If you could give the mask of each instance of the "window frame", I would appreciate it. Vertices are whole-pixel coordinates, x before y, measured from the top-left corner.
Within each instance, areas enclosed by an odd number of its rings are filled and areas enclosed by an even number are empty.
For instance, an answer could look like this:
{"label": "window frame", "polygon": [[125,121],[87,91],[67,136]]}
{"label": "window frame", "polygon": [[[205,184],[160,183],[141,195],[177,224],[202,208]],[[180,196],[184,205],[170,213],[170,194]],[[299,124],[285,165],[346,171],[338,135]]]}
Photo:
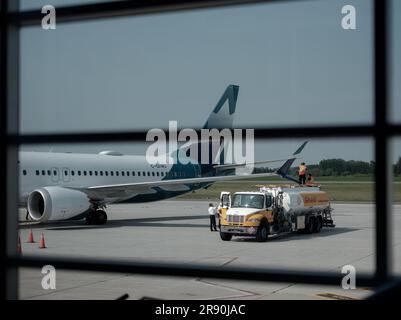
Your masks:
{"label": "window frame", "polygon": [[[23,257],[17,254],[17,242],[18,226],[17,215],[13,214],[17,209],[18,197],[18,179],[12,179],[18,175],[18,147],[23,144],[103,142],[144,141],[146,137],[146,131],[137,131],[106,133],[102,132],[85,134],[79,132],[68,134],[19,134],[19,29],[31,25],[40,25],[42,17],[40,10],[19,11],[19,0],[6,0],[1,2],[0,23],[1,27],[0,86],[1,132],[2,136],[0,156],[4,178],[3,189],[9,191],[3,201],[4,223],[0,223],[2,239],[1,254],[5,264],[1,265],[3,280],[2,296],[7,299],[18,299],[18,267],[24,266],[41,267],[45,264],[51,264],[57,267],[67,269],[163,275],[168,276],[197,276],[217,278],[283,282],[294,282],[316,284],[341,284],[342,274],[335,275],[324,272],[293,271],[272,269],[231,268],[203,267],[195,265],[187,266],[147,262],[76,259],[64,257]],[[357,281],[360,286],[376,286],[391,280],[390,266],[391,258],[390,235],[391,187],[390,182],[392,177],[389,153],[390,138],[401,136],[401,124],[391,124],[388,118],[388,94],[389,90],[388,61],[388,45],[389,39],[387,21],[389,6],[388,0],[374,0],[373,12],[374,16],[373,42],[374,58],[372,62],[374,70],[374,123],[369,125],[360,125],[313,127],[301,127],[255,128],[255,139],[289,138],[302,137],[364,137],[373,138],[375,150],[375,185],[375,199],[381,199],[375,203],[375,275],[358,275]],[[57,23],[95,19],[100,19],[160,12],[164,12],[256,3],[272,3],[280,0],[248,1],[225,0],[213,1],[160,1],[145,2],[134,1],[98,3],[57,8]]]}

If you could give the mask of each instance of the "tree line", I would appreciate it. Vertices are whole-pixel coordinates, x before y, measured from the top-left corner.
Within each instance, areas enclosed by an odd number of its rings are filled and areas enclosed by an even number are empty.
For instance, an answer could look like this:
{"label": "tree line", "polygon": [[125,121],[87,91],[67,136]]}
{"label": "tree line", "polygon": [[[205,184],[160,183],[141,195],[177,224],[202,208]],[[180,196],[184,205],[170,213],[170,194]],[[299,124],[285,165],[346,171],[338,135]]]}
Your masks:
{"label": "tree line", "polygon": [[[336,176],[359,175],[359,174],[366,175],[370,175],[374,173],[375,167],[375,162],[373,161],[368,162],[362,161],[351,160],[337,159],[326,159],[321,161],[317,164],[307,164],[308,168],[308,172],[315,176]],[[398,160],[393,166],[393,170],[395,175],[401,175],[401,156]],[[259,167],[254,169],[254,173],[271,172],[276,171],[268,167]],[[297,167],[290,168],[290,175],[297,175]]]}

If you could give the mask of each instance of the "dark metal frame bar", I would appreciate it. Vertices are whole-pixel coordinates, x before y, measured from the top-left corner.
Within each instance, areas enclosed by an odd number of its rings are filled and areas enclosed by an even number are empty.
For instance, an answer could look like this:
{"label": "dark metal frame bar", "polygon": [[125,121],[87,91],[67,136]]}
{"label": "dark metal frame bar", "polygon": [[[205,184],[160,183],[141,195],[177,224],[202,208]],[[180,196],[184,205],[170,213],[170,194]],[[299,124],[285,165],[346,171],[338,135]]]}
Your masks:
{"label": "dark metal frame bar", "polygon": [[18,145],[8,143],[7,136],[18,134],[19,130],[19,33],[18,26],[8,25],[6,16],[8,11],[17,9],[19,6],[19,0],[15,1],[1,1],[0,14],[1,42],[0,59],[0,102],[1,106],[0,110],[1,118],[1,147],[0,158],[2,173],[2,177],[1,181],[2,187],[1,197],[3,208],[3,220],[0,224],[2,240],[1,241],[2,273],[4,277],[2,282],[6,287],[2,290],[1,295],[8,299],[13,299],[17,298],[18,269],[9,265],[9,256],[17,254],[18,221],[16,215],[7,213],[18,212],[18,179],[14,179],[18,176]]}
{"label": "dark metal frame bar", "polygon": [[[17,299],[17,268],[21,266],[40,267],[47,263],[59,268],[96,271],[162,275],[167,276],[200,276],[204,277],[263,281],[292,282],[340,285],[341,275],[326,272],[288,271],[269,269],[232,268],[217,268],[193,265],[187,266],[149,262],[97,260],[49,257],[45,258],[35,257],[21,257],[16,254],[18,227],[16,220],[18,187],[15,181],[18,174],[18,148],[20,144],[73,143],[109,141],[145,141],[146,131],[94,133],[37,134],[33,135],[19,134],[18,126],[19,92],[18,69],[19,61],[18,33],[20,27],[39,24],[43,16],[37,11],[18,12],[18,0],[1,0],[0,24],[1,28],[0,68],[1,134],[1,146],[0,159],[3,176],[7,179],[2,179],[4,223],[0,223],[2,272],[5,285],[2,291],[2,298]],[[401,136],[401,125],[390,124],[387,118],[388,108],[388,53],[387,32],[388,4],[386,0],[375,0],[374,13],[374,97],[375,119],[373,125],[337,126],[325,127],[255,128],[255,139],[271,139],[295,137],[360,137],[373,138],[375,142],[376,180],[376,270],[374,276],[358,274],[358,285],[367,286],[376,286],[393,279],[390,270],[391,263],[389,217],[390,209],[391,177],[389,151],[389,139],[393,136]],[[278,0],[255,0],[179,1],[146,0],[142,1],[117,1],[104,3],[57,8],[57,23],[143,14],[247,4],[282,2]],[[286,0],[292,3],[296,0]],[[14,7],[9,7],[12,2]]]}
{"label": "dark metal frame bar", "polygon": [[[258,268],[228,267],[217,267],[198,265],[183,266],[183,264],[173,263],[166,263],[142,261],[122,260],[115,261],[94,259],[46,257],[31,257],[22,259],[15,257],[9,260],[10,264],[15,267],[21,266],[42,268],[45,265],[50,264],[60,269],[108,272],[128,273],[148,275],[157,275],[187,277],[196,277],[244,280],[249,281],[262,281],[292,283],[321,284],[332,285],[340,285],[343,275],[339,273],[330,273],[318,271],[308,271],[304,270],[298,271]],[[357,273],[357,286],[375,286],[380,284],[373,275]]]}
{"label": "dark metal frame bar", "polygon": [[[128,16],[160,13],[173,12],[198,9],[213,8],[247,4],[247,5],[261,3],[271,2],[300,1],[298,0],[192,0],[188,1],[184,0],[135,0],[129,1],[122,0],[118,1],[113,1],[102,3],[87,4],[74,6],[67,6],[57,9],[57,22],[69,22],[86,21],[94,19],[102,19]],[[23,12],[11,12],[9,16],[10,18],[10,23],[20,26],[40,25],[43,15],[37,10],[32,10]]]}
{"label": "dark metal frame bar", "polygon": [[[25,144],[72,143],[82,143],[120,141],[118,142],[129,141],[145,141],[147,132],[145,131],[124,131],[120,132],[100,133],[89,132],[73,133],[37,134],[30,134],[10,135],[8,137],[10,144],[17,144],[21,145]],[[371,137],[375,136],[377,129],[373,126],[367,126],[359,125],[357,126],[336,126],[314,127],[301,127],[297,128],[291,127],[285,128],[254,128],[254,139],[281,139],[297,137],[324,138],[335,137]],[[385,130],[387,137],[396,136],[401,134],[401,126],[387,124]],[[200,129],[194,128],[200,137]],[[166,133],[169,129],[164,129]]]}
{"label": "dark metal frame bar", "polygon": [[388,59],[387,26],[387,14],[388,6],[387,1],[375,1],[374,14],[374,19],[375,23],[374,30],[374,82],[375,94],[374,98],[375,108],[375,160],[376,162],[375,175],[376,222],[376,279],[383,282],[388,280],[391,260],[390,244],[390,227],[389,227],[391,207],[391,186],[392,176],[389,152],[388,123],[388,67],[387,63]]}

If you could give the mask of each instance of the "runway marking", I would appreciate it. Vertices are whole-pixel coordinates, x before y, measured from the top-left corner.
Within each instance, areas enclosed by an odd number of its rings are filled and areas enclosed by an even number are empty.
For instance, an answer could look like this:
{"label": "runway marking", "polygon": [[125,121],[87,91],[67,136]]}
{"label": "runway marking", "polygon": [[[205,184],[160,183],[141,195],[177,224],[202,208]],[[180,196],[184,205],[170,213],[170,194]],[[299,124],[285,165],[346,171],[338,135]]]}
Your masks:
{"label": "runway marking", "polygon": [[215,283],[205,280],[201,278],[194,279],[201,283],[212,286],[231,290],[233,291],[237,291],[244,294],[240,294],[228,296],[215,297],[207,299],[207,298],[203,300],[213,300],[226,299],[241,298],[245,298],[262,296],[261,294],[254,292],[246,290],[236,288],[221,284]]}
{"label": "runway marking", "polygon": [[374,289],[367,287],[361,287],[357,289],[360,290],[369,291],[372,292],[373,290]]}
{"label": "runway marking", "polygon": [[237,259],[238,259],[238,257],[234,257],[232,258],[226,262],[221,265],[221,266],[225,266],[234,261]]}
{"label": "runway marking", "polygon": [[285,290],[291,287],[298,285],[298,283],[292,283],[287,285],[286,285],[283,287],[273,291],[266,295],[266,296],[270,296],[275,294],[283,290]]}
{"label": "runway marking", "polygon": [[43,296],[46,296],[59,293],[59,292],[63,292],[71,290],[78,289],[83,287],[90,286],[97,284],[120,279],[131,276],[130,274],[126,274],[122,276],[118,276],[111,278],[113,279],[106,279],[95,281],[90,282],[85,284],[74,286],[67,288],[61,289],[57,289],[51,292],[40,294],[35,295],[23,298],[23,300],[31,299],[36,298]]}
{"label": "runway marking", "polygon": [[327,271],[330,271],[328,272],[333,271],[337,271],[340,267],[341,269],[344,265],[348,264],[352,264],[351,265],[354,263],[362,260],[372,256],[375,254],[373,253],[371,253],[365,256],[360,257],[356,259],[349,261],[348,262],[341,265],[339,265],[336,267]]}
{"label": "runway marking", "polygon": [[360,300],[360,299],[353,297],[342,295],[337,294],[333,293],[318,293],[320,294],[316,294],[316,296],[326,298],[332,300]]}

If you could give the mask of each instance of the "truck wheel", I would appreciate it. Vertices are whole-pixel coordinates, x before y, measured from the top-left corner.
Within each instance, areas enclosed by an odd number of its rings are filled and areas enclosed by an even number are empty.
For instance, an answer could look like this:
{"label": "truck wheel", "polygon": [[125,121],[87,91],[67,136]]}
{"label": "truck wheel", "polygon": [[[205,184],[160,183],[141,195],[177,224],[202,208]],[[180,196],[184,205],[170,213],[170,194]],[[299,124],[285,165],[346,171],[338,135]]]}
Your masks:
{"label": "truck wheel", "polygon": [[314,226],[314,230],[313,232],[319,233],[321,231],[322,225],[322,219],[321,217],[317,217],[315,220]]}
{"label": "truck wheel", "polygon": [[268,237],[268,224],[266,223],[262,223],[258,228],[256,235],[256,241],[260,242],[264,242],[267,241]]}
{"label": "truck wheel", "polygon": [[316,219],[314,218],[310,218],[308,223],[306,224],[305,229],[305,233],[310,234],[313,232],[314,232],[315,226],[316,222],[315,224]]}
{"label": "truck wheel", "polygon": [[232,238],[232,234],[228,233],[220,232],[220,234],[221,240],[226,241],[230,241]]}

